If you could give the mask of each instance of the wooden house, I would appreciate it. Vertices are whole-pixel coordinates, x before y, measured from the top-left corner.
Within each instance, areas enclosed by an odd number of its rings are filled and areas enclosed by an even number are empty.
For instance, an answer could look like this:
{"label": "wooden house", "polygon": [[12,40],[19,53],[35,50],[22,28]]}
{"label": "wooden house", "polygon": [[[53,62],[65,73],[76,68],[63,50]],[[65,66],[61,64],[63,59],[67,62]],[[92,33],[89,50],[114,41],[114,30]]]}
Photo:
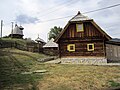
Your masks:
{"label": "wooden house", "polygon": [[70,20],[69,20],[67,24],[56,39],[55,38],[55,42],[57,42],[59,46],[59,54],[60,58],[81,58],[79,57],[84,58],[91,57],[95,58],[97,57],[101,57],[105,58],[106,56],[106,51],[105,42],[111,39],[111,37],[107,34],[95,23],[93,19],[87,18],[89,17],[82,15],[79,11],[78,14],[75,16]]}
{"label": "wooden house", "polygon": [[120,39],[113,39],[111,40],[106,42],[106,55],[108,62],[116,62],[114,63],[119,62],[120,64]]}

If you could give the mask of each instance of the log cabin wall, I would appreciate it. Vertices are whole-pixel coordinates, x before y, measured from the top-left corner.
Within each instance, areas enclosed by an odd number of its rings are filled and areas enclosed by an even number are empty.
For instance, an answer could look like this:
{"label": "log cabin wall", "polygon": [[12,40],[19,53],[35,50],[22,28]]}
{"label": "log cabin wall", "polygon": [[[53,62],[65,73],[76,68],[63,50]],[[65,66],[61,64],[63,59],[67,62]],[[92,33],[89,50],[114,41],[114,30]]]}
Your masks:
{"label": "log cabin wall", "polygon": [[[84,31],[82,32],[77,32],[76,28],[76,24],[78,24],[75,22],[70,23],[69,25],[66,29],[66,30],[61,37],[58,42],[59,43],[60,57],[71,56],[89,56],[104,57],[106,56],[105,49],[105,42],[103,41],[107,40],[101,32],[90,22],[78,22],[81,23],[82,23],[84,28]],[[67,45],[69,45],[70,44],[75,44],[75,51],[73,52],[69,52],[67,49]],[[94,50],[92,51],[88,51],[87,48],[87,44],[94,44]]]}
{"label": "log cabin wall", "polygon": [[[104,43],[102,42],[98,42],[100,41],[96,42],[77,42],[73,43],[75,44],[75,52],[69,52],[67,49],[67,45],[70,44],[74,44],[72,43],[64,43],[60,44],[60,51],[61,57],[64,56],[96,56],[100,57],[101,56],[105,56],[104,48],[103,47]],[[94,43],[95,49],[94,51],[87,51],[87,44],[89,44],[90,43]]]}
{"label": "log cabin wall", "polygon": [[76,23],[71,23],[68,27],[66,31],[64,33],[61,38],[72,38],[70,39],[75,38],[94,38],[98,39],[103,37],[103,35],[98,31],[100,30],[96,30],[98,29],[94,27],[90,22],[85,22],[87,23],[83,23],[84,31],[82,32],[77,32],[76,29]]}

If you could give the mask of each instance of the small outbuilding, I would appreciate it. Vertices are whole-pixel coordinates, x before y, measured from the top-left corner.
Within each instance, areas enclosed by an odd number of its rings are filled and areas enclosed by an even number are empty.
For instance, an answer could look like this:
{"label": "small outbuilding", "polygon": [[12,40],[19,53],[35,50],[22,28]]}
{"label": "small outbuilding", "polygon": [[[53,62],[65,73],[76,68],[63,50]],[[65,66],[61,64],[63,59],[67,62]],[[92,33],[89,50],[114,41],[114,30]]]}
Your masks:
{"label": "small outbuilding", "polygon": [[44,53],[53,55],[57,55],[58,53],[58,44],[54,42],[54,39],[53,38],[47,42],[43,47],[44,49]]}
{"label": "small outbuilding", "polygon": [[120,39],[114,38],[116,39],[113,39],[109,41],[106,42],[106,53],[107,61],[110,62],[119,62],[120,64]]}
{"label": "small outbuilding", "polygon": [[58,50],[58,44],[54,42],[54,39],[53,38],[47,42],[43,47],[43,48],[48,49],[54,50]]}

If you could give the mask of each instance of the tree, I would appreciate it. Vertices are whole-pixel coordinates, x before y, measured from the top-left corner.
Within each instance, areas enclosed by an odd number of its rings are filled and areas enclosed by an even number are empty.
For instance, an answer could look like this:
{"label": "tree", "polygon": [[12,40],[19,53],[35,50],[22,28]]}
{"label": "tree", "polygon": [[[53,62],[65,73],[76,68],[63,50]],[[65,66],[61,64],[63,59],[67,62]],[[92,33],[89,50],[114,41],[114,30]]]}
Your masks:
{"label": "tree", "polygon": [[48,39],[50,40],[51,38],[55,39],[62,30],[62,28],[55,26],[53,26],[55,27],[50,29],[52,30],[50,30]]}

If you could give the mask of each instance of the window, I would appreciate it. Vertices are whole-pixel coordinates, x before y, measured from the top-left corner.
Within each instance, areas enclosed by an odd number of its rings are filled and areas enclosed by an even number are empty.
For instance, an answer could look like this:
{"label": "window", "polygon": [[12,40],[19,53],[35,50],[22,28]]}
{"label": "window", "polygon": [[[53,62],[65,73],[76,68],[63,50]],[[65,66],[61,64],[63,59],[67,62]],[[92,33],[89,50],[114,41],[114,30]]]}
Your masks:
{"label": "window", "polygon": [[83,32],[84,31],[83,24],[76,24],[77,33],[78,32]]}
{"label": "window", "polygon": [[94,44],[87,44],[87,51],[94,51]]}
{"label": "window", "polygon": [[74,52],[75,50],[75,44],[70,44],[68,45],[67,46],[67,50],[70,52]]}

